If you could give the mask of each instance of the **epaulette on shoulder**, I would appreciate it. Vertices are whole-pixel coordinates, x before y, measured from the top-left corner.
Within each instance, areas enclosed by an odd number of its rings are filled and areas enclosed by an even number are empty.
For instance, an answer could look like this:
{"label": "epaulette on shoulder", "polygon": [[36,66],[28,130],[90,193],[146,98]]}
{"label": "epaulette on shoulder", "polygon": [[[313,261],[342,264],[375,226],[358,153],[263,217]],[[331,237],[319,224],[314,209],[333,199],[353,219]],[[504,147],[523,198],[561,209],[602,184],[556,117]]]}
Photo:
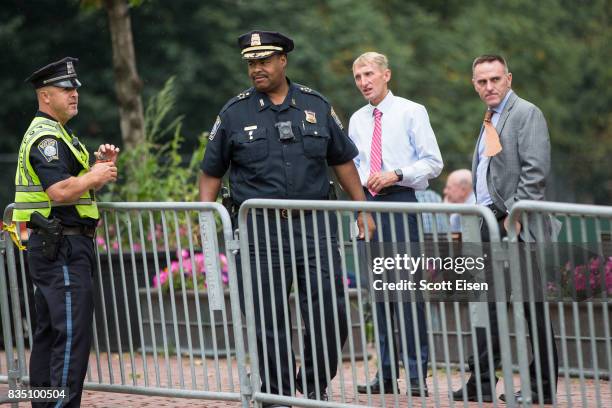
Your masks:
{"label": "epaulette on shoulder", "polygon": [[241,92],[237,95],[228,101],[224,107],[222,109],[220,113],[222,113],[237,102],[248,99],[253,93],[253,87],[251,87]]}
{"label": "epaulette on shoulder", "polygon": [[328,103],[328,100],[321,94],[317,91],[312,89],[312,88],[298,84],[296,84],[296,85],[301,92],[307,94],[313,95],[318,97],[327,103]]}

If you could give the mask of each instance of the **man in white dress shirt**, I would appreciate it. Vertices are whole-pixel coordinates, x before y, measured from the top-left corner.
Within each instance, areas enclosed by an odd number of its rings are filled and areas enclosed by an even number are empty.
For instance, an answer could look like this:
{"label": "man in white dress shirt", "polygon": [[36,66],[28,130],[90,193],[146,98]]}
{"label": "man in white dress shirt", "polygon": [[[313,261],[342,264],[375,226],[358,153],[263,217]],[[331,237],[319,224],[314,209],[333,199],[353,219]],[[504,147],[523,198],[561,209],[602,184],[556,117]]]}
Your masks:
{"label": "man in white dress shirt", "polygon": [[[386,56],[375,52],[367,52],[356,59],[353,64],[353,74],[356,85],[368,103],[352,115],[349,125],[349,135],[360,152],[354,160],[368,201],[390,201],[417,202],[414,190],[425,190],[428,186],[428,180],[438,176],[442,170],[443,164],[439,148],[424,106],[394,95],[388,88],[391,73]],[[417,356],[411,303],[394,303],[389,304],[390,314],[387,319],[384,303],[376,303],[376,307],[382,370],[370,384],[357,386],[360,393],[393,393],[397,385],[396,381],[399,376],[398,357],[391,358],[391,353],[397,356],[398,345],[389,336],[396,324],[401,328],[399,321],[395,324],[393,316],[401,317],[399,305],[402,305],[406,336],[409,385],[408,394],[427,396],[427,387],[425,381],[429,355],[423,302],[416,303],[416,319],[420,356]],[[414,215],[408,215],[408,236],[404,230],[402,216],[398,214],[395,218],[395,242],[418,241],[417,221]],[[392,242],[390,217],[382,215],[381,222],[377,227],[375,241]],[[395,371],[392,370],[391,360],[394,360]],[[391,331],[386,327],[390,323]]]}

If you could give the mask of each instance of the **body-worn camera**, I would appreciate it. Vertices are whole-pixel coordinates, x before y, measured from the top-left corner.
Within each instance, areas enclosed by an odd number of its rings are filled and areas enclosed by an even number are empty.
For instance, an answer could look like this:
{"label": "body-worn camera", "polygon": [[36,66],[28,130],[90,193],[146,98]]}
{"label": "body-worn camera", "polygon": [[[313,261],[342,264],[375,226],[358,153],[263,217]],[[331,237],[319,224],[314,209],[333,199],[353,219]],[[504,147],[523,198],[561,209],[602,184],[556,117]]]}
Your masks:
{"label": "body-worn camera", "polygon": [[290,121],[286,121],[282,122],[278,122],[274,125],[276,126],[279,132],[279,140],[282,141],[286,141],[293,140],[295,137],[293,133],[292,126],[292,122]]}

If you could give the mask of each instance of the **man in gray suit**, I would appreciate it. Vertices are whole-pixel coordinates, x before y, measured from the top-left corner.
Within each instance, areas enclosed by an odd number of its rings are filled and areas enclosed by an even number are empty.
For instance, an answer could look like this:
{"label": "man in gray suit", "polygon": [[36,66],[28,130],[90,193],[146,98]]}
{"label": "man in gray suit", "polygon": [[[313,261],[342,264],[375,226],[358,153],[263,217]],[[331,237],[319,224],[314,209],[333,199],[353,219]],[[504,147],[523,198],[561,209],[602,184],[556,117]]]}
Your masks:
{"label": "man in gray suit", "polygon": [[[477,204],[484,205],[491,209],[498,221],[501,234],[505,236],[509,227],[508,214],[518,200],[544,200],[545,187],[550,167],[550,142],[546,121],[540,109],[531,103],[517,96],[511,89],[512,76],[503,57],[496,55],[484,55],[475,59],[472,66],[473,77],[472,81],[476,91],[488,108],[473,157],[472,172]],[[523,390],[523,394],[531,391],[531,398],[533,402],[552,403],[558,375],[558,363],[556,347],[553,340],[550,353],[553,361],[549,366],[543,303],[535,303],[536,321],[530,320],[530,314],[526,313],[532,348],[534,338],[538,339],[539,351],[530,367],[532,389],[537,390],[537,380],[541,381],[543,395],[531,390]],[[478,328],[477,333],[479,378],[476,377],[476,363],[473,355],[469,360],[471,375],[466,385],[451,396],[456,400],[462,400],[465,393],[469,400],[477,400],[476,382],[481,381],[483,401],[492,401],[498,377],[490,378],[489,358],[484,329]],[[493,359],[495,365],[499,365],[500,357],[495,303],[489,303],[489,311]],[[521,231],[521,225],[517,223],[516,227],[522,241],[535,241],[534,231]],[[489,231],[483,226],[481,233],[483,242],[489,242]],[[536,373],[536,359],[540,359],[541,375],[538,379]],[[515,395],[519,404],[526,396],[519,392]],[[525,311],[529,312],[529,305],[525,304]],[[550,223],[545,226],[550,232]],[[499,399],[505,400],[502,394]]]}

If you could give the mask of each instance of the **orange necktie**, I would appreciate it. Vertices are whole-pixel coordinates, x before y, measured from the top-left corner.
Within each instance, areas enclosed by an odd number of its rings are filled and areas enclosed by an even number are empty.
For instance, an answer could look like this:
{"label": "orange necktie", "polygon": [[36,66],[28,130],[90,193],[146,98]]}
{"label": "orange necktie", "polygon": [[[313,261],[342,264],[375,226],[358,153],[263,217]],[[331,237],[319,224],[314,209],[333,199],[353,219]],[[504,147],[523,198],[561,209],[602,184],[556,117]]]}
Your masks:
{"label": "orange necktie", "polygon": [[484,121],[484,131],[485,143],[484,156],[491,157],[496,155],[503,150],[500,141],[499,135],[491,122],[493,111],[487,110],[485,114]]}

